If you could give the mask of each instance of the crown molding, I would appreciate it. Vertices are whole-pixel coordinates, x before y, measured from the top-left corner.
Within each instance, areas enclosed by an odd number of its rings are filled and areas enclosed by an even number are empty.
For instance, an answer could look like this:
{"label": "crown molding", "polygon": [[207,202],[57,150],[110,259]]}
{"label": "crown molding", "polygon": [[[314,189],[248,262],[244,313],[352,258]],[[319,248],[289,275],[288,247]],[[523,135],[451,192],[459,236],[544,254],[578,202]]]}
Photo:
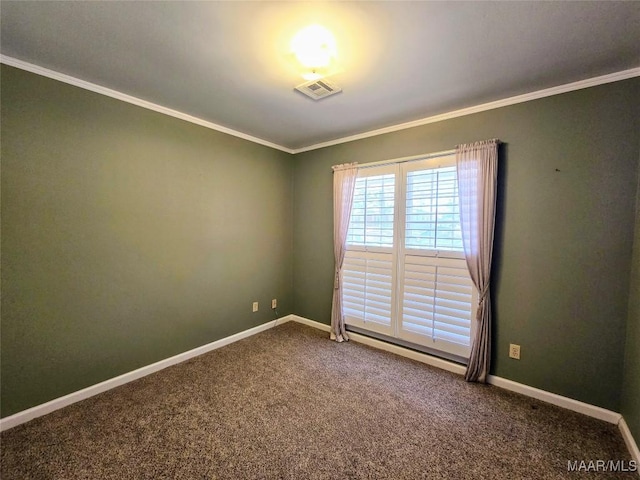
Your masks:
{"label": "crown molding", "polygon": [[508,106],[556,95],[640,76],[640,67],[626,70],[566,84],[486,103],[424,118],[390,126],[354,135],[295,149],[291,152],[295,154],[310,151],[353,141],[433,123]]}
{"label": "crown molding", "polygon": [[283,146],[212,122],[175,110],[111,89],[5,55],[0,55],[0,62],[24,70],[101,94],[208,128],[291,154],[296,154],[411,128],[495,109],[569,92],[640,76],[640,67],[630,69],[515,96],[424,118],[311,145],[294,149]]}
{"label": "crown molding", "polygon": [[58,72],[5,55],[0,55],[0,63],[1,63],[27,71],[107,96],[144,108],[167,115],[223,133],[227,134],[265,146],[289,153],[294,153],[291,149],[239,131],[166,107],[111,89]]}

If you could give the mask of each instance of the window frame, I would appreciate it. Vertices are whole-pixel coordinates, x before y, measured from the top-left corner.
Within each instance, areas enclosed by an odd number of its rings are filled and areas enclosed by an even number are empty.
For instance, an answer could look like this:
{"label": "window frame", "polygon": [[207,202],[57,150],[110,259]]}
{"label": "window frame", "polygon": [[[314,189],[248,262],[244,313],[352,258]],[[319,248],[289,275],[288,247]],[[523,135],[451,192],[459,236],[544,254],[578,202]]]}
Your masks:
{"label": "window frame", "polygon": [[393,242],[392,246],[371,246],[346,243],[346,256],[351,257],[350,252],[361,252],[359,256],[368,256],[368,254],[387,254],[391,256],[391,284],[390,327],[371,324],[351,316],[345,315],[346,324],[414,343],[465,359],[469,359],[471,343],[475,335],[477,302],[478,294],[472,283],[471,309],[469,321],[469,346],[417,334],[403,329],[403,300],[405,296],[405,269],[406,257],[434,257],[434,264],[446,264],[453,262],[468,273],[464,252],[444,249],[407,248],[405,244],[406,240],[407,181],[409,172],[455,166],[456,162],[454,153],[436,156],[427,156],[409,161],[360,167],[357,178],[394,174],[394,203]]}
{"label": "window frame", "polygon": [[[356,189],[357,187],[357,180],[361,178],[394,174],[394,215],[393,238],[393,242],[391,247],[385,246],[371,246],[359,244],[349,244],[349,234],[347,237],[346,250],[352,250],[379,253],[384,253],[393,249],[397,243],[397,226],[396,222],[398,213],[398,208],[396,199],[397,195],[398,181],[398,176],[399,170],[398,165],[383,165],[378,167],[360,168],[359,167],[356,182]],[[365,232],[365,240],[366,238],[366,230]]]}
{"label": "window frame", "polygon": [[[399,168],[398,164],[391,164],[366,168],[359,168],[357,179],[362,178],[394,174],[394,204],[393,241],[392,246],[372,246],[357,244],[349,244],[347,235],[347,242],[345,250],[345,262],[349,261],[351,256],[349,252],[358,252],[360,258],[371,259],[379,258],[379,255],[389,255],[391,262],[391,293],[389,327],[375,322],[369,322],[345,314],[345,323],[351,325],[385,335],[394,335],[394,319],[396,318],[397,298],[397,256],[395,250],[398,239],[398,231],[397,216],[398,214],[397,195]],[[344,267],[341,273],[341,285],[345,286],[344,273]],[[343,295],[343,306],[346,303]]]}
{"label": "window frame", "polygon": [[400,173],[406,173],[400,176],[400,182],[398,195],[402,201],[399,207],[402,223],[399,234],[400,237],[397,246],[417,255],[424,256],[430,256],[448,258],[464,259],[465,255],[463,251],[458,251],[433,248],[434,249],[407,248],[405,235],[406,227],[407,176],[409,172],[447,167],[455,167],[457,162],[454,154],[444,156],[424,159],[404,163]]}

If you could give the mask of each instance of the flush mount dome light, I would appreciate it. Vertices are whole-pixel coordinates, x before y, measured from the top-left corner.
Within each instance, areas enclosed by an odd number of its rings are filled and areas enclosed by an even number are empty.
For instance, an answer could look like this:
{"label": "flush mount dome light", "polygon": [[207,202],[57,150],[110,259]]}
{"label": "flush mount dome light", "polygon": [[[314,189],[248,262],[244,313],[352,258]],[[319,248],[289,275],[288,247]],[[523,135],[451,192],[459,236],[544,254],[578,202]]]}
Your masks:
{"label": "flush mount dome light", "polygon": [[324,27],[314,24],[302,29],[292,38],[290,47],[297,60],[304,68],[302,77],[307,80],[316,80],[323,77],[334,59],[337,57],[336,41],[332,33]]}

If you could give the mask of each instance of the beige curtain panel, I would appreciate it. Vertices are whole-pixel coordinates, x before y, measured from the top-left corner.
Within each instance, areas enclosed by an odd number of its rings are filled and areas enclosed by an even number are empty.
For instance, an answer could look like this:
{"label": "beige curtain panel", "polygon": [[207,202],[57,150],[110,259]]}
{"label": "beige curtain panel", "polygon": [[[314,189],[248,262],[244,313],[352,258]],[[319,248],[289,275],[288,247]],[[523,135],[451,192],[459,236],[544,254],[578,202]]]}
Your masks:
{"label": "beige curtain panel", "polygon": [[486,383],[489,372],[491,351],[491,311],[490,280],[493,246],[497,181],[498,149],[499,141],[494,139],[456,146],[456,157],[458,176],[458,189],[462,235],[467,266],[472,280],[478,292],[478,302],[474,337],[471,346],[471,353],[465,377],[467,381]]}
{"label": "beige curtain panel", "polygon": [[345,326],[342,298],[341,276],[345,253],[347,236],[358,170],[357,163],[340,165],[333,167],[334,183],[333,194],[334,222],[334,242],[335,272],[332,306],[330,339],[340,342],[349,340]]}

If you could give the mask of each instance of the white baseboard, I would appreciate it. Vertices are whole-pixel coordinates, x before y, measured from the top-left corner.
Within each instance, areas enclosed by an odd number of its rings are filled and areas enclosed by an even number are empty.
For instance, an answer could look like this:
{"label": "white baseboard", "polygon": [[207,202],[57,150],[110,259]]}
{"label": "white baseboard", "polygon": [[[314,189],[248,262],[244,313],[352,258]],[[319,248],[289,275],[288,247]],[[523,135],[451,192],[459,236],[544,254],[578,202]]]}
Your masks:
{"label": "white baseboard", "polygon": [[488,380],[489,384],[533,398],[558,406],[595,418],[617,425],[622,417],[619,413],[573,399],[536,388],[497,376],[489,375]]}
{"label": "white baseboard", "polygon": [[640,450],[624,418],[621,418],[618,424],[620,430],[629,451],[633,460],[635,460],[640,466]]}
{"label": "white baseboard", "polygon": [[315,328],[326,332],[330,332],[330,325],[325,324],[296,315],[289,315],[289,320],[293,321]]}
{"label": "white baseboard", "polygon": [[143,377],[163,369],[251,336],[291,320],[291,314],[235,334],[210,343],[124,374],[50,401],[17,413],[0,420],[0,431],[4,431],[77,402]]}

